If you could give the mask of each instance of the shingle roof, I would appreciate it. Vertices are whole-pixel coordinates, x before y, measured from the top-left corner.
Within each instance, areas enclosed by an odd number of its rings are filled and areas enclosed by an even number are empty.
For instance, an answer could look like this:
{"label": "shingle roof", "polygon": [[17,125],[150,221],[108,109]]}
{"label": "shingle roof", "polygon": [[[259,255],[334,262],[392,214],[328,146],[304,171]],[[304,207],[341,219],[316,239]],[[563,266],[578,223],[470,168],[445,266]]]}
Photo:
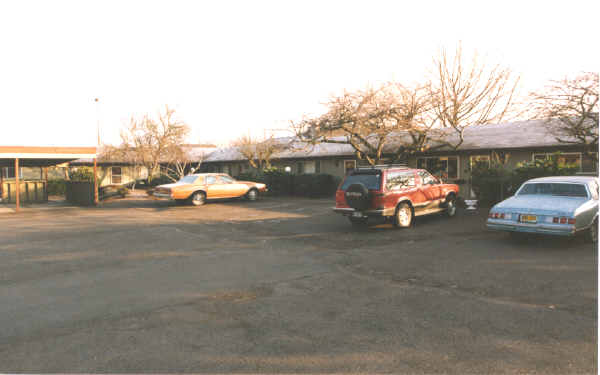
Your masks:
{"label": "shingle roof", "polygon": [[[548,123],[544,120],[528,120],[486,125],[473,126],[466,129],[464,133],[464,141],[458,149],[463,151],[487,149],[530,148],[566,145],[557,141],[555,137],[548,131]],[[312,146],[298,141],[294,142],[288,138],[284,139],[294,147],[274,154],[273,159],[297,158],[354,155],[354,150],[350,145],[344,144],[323,143]],[[207,156],[204,161],[210,162],[241,161],[245,160],[235,146],[216,150]],[[458,139],[457,134],[451,134],[446,140],[455,143]],[[394,146],[393,140],[383,151],[391,151]],[[332,138],[334,139],[343,140],[344,136]],[[439,150],[452,150],[449,146]]]}

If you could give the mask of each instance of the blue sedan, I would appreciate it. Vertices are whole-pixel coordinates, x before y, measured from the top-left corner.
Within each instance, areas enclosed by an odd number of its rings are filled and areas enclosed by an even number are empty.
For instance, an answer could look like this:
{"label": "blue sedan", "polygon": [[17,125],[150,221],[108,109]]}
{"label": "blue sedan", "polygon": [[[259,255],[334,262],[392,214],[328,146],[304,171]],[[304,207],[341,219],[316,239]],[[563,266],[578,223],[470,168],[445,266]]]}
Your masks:
{"label": "blue sedan", "polygon": [[487,220],[487,228],[494,230],[529,233],[538,233],[555,235],[570,236],[580,233],[585,233],[590,241],[597,242],[598,232],[598,214],[599,182],[597,177],[570,176],[568,177],[550,177],[538,178],[526,181],[513,196],[493,206]]}

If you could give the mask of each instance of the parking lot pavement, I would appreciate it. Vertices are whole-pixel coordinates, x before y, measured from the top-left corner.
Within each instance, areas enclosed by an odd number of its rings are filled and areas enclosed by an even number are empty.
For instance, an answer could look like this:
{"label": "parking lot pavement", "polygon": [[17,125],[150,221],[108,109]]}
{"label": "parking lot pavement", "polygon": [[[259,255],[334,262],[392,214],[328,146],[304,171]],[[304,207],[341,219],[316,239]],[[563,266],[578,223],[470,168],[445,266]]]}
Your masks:
{"label": "parking lot pavement", "polygon": [[233,201],[190,207],[137,197],[104,203],[101,207],[24,211],[20,214],[0,214],[0,372],[330,372],[469,373],[597,373],[597,249],[580,238],[531,237],[515,242],[505,234],[485,231],[485,212],[470,214],[463,212],[451,220],[441,215],[417,218],[414,227],[400,231],[385,223],[355,231],[346,219],[331,212],[332,199],[266,198],[257,202]]}

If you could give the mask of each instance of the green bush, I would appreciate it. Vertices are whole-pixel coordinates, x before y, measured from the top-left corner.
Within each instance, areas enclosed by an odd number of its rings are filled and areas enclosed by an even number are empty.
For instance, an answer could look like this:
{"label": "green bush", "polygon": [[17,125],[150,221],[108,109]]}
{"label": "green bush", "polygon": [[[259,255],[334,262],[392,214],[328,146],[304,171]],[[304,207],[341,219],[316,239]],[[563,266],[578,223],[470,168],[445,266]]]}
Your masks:
{"label": "green bush", "polygon": [[85,181],[89,181],[93,182],[94,178],[93,169],[89,167],[79,167],[75,170],[73,170],[69,172],[71,182],[72,181],[79,182]]}
{"label": "green bush", "polygon": [[49,179],[47,185],[47,189],[48,195],[65,195],[66,189],[66,180],[62,179]]}

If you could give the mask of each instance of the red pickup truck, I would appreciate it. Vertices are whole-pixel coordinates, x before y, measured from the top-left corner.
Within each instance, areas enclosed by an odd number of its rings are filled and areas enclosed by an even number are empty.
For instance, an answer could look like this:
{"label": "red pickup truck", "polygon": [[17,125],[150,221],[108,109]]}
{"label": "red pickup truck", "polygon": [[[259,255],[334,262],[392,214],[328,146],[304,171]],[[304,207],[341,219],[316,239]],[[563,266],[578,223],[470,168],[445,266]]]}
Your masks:
{"label": "red pickup truck", "polygon": [[334,211],[348,217],[351,223],[356,226],[362,226],[367,224],[369,218],[383,218],[391,220],[396,227],[404,228],[411,225],[415,216],[425,215],[442,212],[452,218],[456,213],[456,200],[459,190],[458,185],[444,183],[433,176],[426,170],[409,168],[404,166],[386,165],[355,169],[347,175],[338,188],[336,195],[336,204]]}

